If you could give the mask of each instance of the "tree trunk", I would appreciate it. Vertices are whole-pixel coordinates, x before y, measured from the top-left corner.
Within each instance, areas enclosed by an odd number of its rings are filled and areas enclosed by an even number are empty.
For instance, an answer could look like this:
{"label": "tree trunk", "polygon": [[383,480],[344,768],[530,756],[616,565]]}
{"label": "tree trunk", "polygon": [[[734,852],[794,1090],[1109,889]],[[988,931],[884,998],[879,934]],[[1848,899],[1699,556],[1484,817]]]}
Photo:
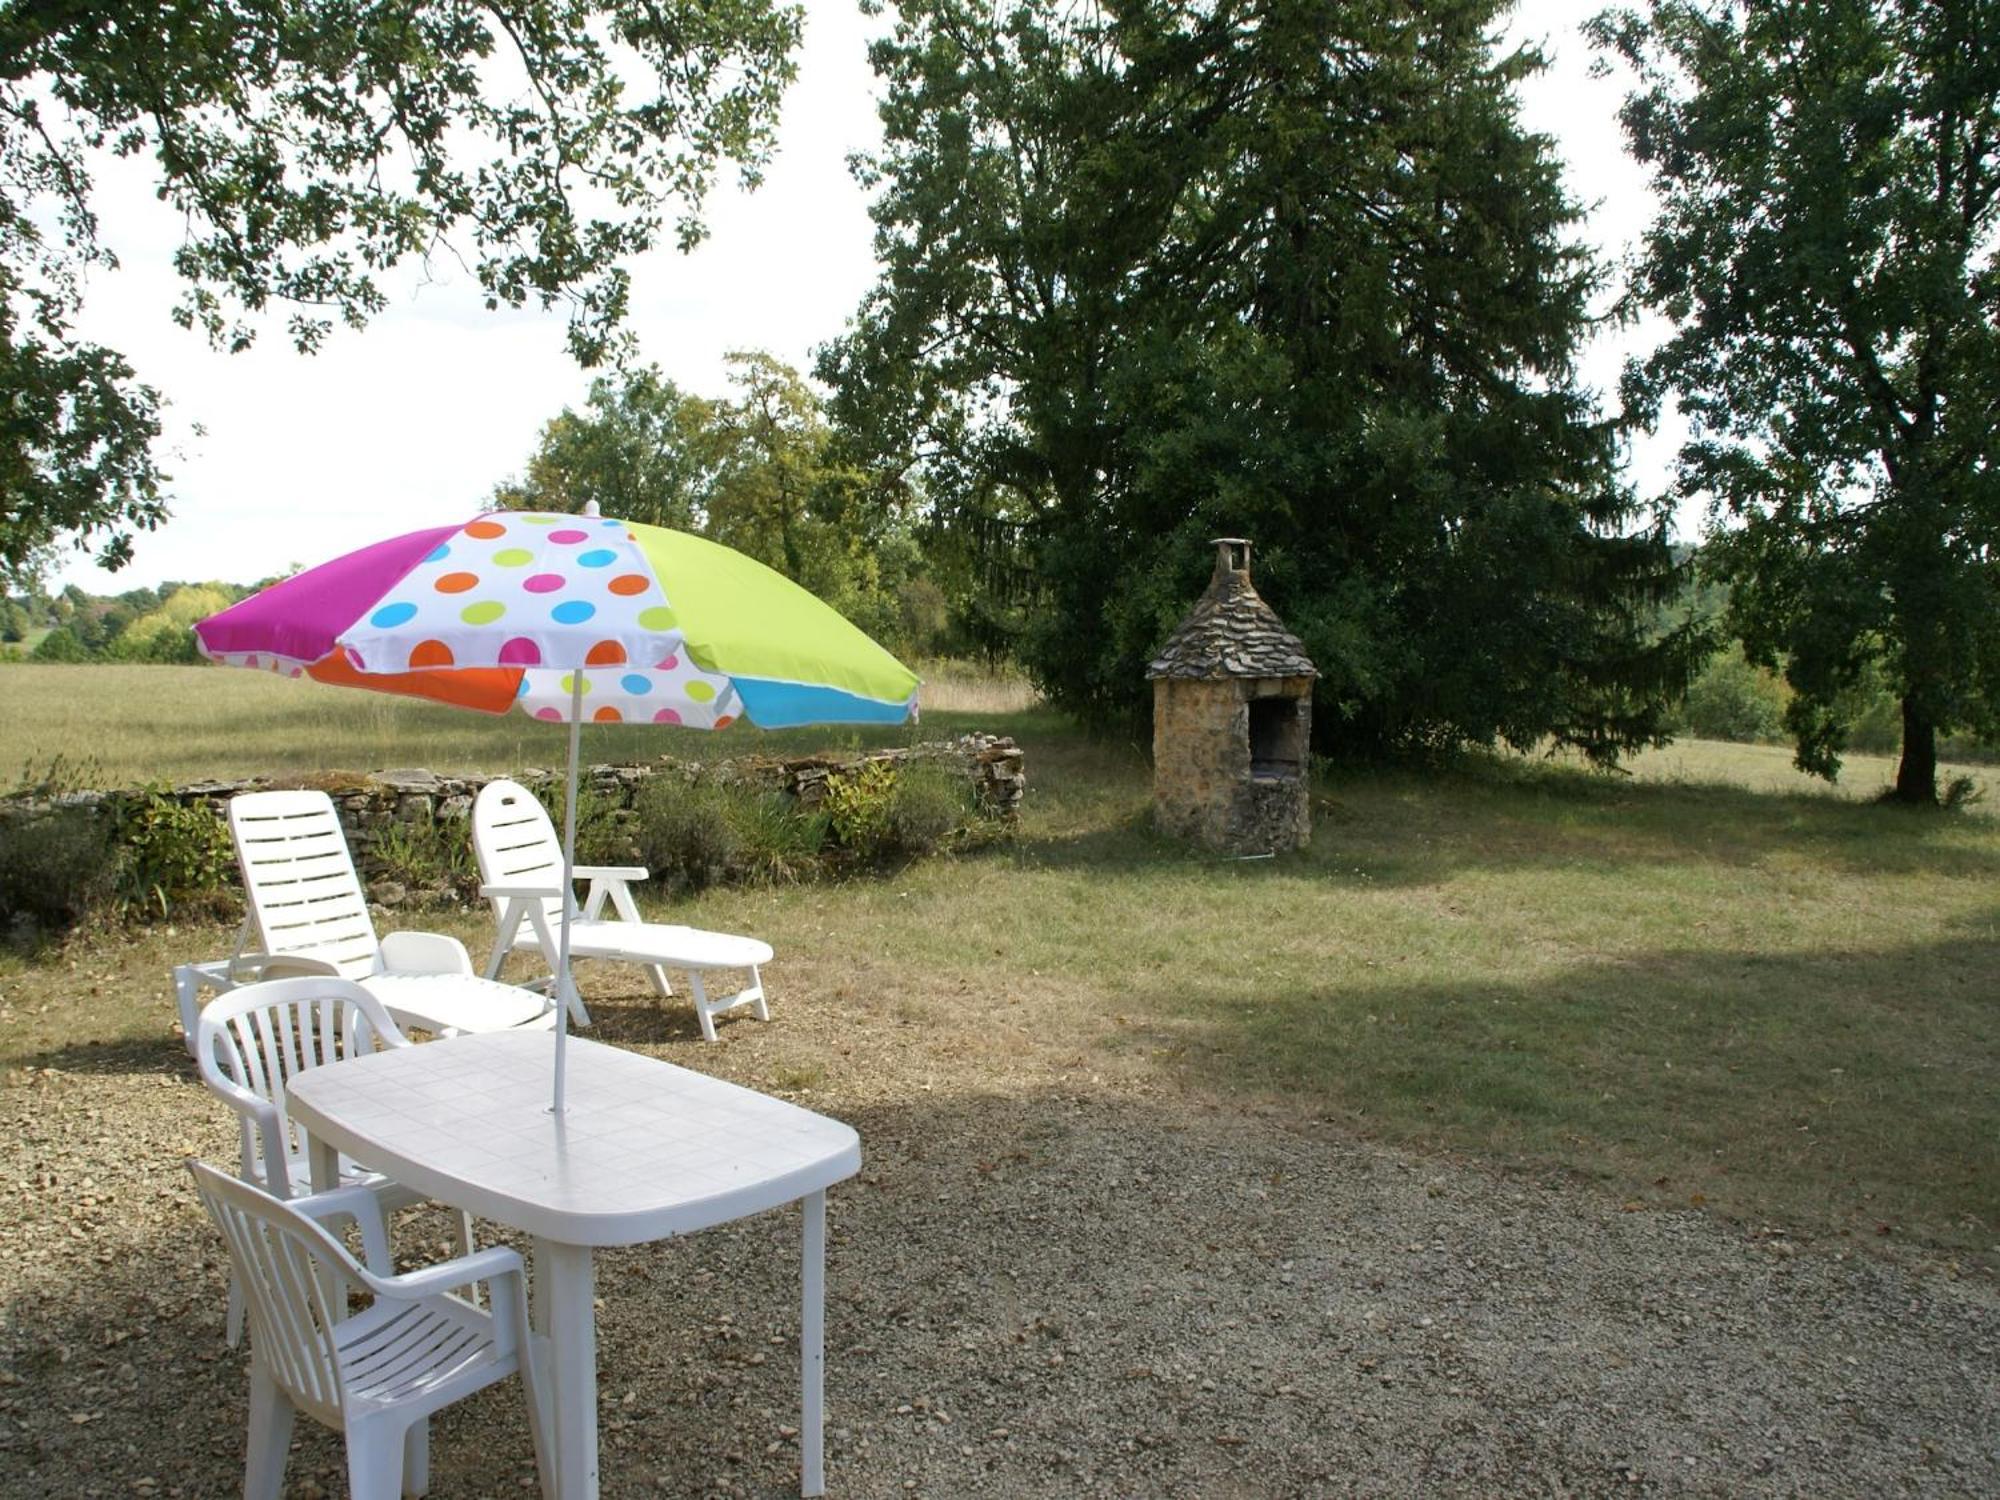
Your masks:
{"label": "tree trunk", "polygon": [[1938,805],[1936,731],[1931,720],[1915,703],[1911,695],[1902,698],[1902,745],[1894,795],[1896,801],[1907,805],[1934,806]]}

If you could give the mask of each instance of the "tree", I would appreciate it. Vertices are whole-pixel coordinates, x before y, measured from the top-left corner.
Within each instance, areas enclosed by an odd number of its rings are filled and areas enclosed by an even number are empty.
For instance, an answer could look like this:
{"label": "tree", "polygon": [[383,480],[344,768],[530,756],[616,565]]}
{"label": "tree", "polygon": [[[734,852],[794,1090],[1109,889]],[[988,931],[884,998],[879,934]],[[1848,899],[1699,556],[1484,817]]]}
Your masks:
{"label": "tree", "polygon": [[594,381],[587,412],[565,411],[547,424],[523,479],[496,488],[497,503],[576,511],[594,499],[606,515],[698,532],[764,562],[815,593],[884,640],[898,640],[906,614],[897,590],[921,569],[921,557],[897,515],[897,492],[843,461],[816,395],[796,370],[764,352],[738,352],[727,357],[733,394],[713,400],[684,393],[653,368]]}
{"label": "tree", "polygon": [[1800,768],[1834,778],[1860,686],[1876,667],[1896,686],[1904,731],[1894,796],[1903,803],[1935,804],[1937,735],[1955,727],[2000,734],[2000,467],[1994,446],[2000,415],[2000,8],[1989,0],[1841,0],[1837,3],[1673,4],[1641,14],[1609,11],[1594,23],[1597,39],[1638,71],[1622,117],[1633,156],[1650,168],[1661,206],[1637,267],[1636,295],[1674,320],[1675,335],[1626,376],[1628,401],[1643,414],[1675,395],[1695,434],[1680,452],[1675,493],[1711,503],[1710,558],[1732,588],[1731,619],[1754,662],[1783,668],[1794,693],[1785,714]]}
{"label": "tree", "polygon": [[103,153],[154,158],[162,197],[185,217],[186,237],[174,260],[187,289],[173,316],[227,349],[247,347],[270,304],[289,305],[288,334],[302,351],[318,347],[337,320],[358,328],[385,304],[378,277],[410,257],[469,257],[489,306],[568,305],[571,351],[588,366],[616,351],[629,297],[625,261],[671,234],[684,250],[702,236],[698,210],[721,163],[732,160],[752,182],[767,156],[802,12],[773,0],[601,0],[595,4],[290,0],[163,6],[115,0],[100,4],[0,5],[0,492],[0,579],[31,577],[66,534],[114,568],[129,556],[132,530],[158,526],[168,509],[153,457],[160,399],[117,354],[73,335],[83,273],[116,262],[93,213],[91,166]]}
{"label": "tree", "polygon": [[1314,724],[1322,746],[1390,750],[1554,736],[1602,759],[1664,733],[1664,701],[1694,665],[1688,632],[1645,639],[1646,610],[1675,580],[1660,520],[1644,521],[1615,479],[1616,435],[1576,384],[1573,363],[1601,273],[1568,236],[1577,219],[1547,142],[1519,128],[1511,87],[1541,63],[1531,51],[1495,56],[1487,39],[1499,0],[1331,7],[1313,0],[1132,0],[1114,5],[1031,0],[1000,13],[969,0],[911,0],[872,58],[886,85],[883,153],[866,165],[884,270],[849,335],[821,356],[839,425],[917,463],[922,491],[947,530],[997,542],[997,562],[1033,577],[1019,648],[1039,684],[1061,705],[1103,720],[1144,714],[1144,662],[1200,592],[1217,534],[1254,539],[1259,587],[1306,642],[1322,673]]}
{"label": "tree", "polygon": [[605,515],[684,530],[694,527],[714,480],[710,403],[682,392],[654,366],[592,381],[586,414],[566,409],[545,425],[524,477],[495,487],[494,500],[505,507],[578,512],[594,500]]}

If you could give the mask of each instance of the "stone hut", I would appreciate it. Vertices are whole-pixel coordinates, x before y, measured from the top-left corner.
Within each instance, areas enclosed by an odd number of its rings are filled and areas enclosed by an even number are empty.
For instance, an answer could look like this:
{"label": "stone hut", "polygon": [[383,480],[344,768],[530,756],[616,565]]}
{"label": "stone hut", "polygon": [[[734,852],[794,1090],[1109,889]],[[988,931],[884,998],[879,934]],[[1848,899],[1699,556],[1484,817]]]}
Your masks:
{"label": "stone hut", "polygon": [[1215,572],[1206,591],[1149,665],[1147,675],[1154,685],[1154,801],[1156,821],[1163,830],[1234,854],[1264,853],[1304,846],[1310,837],[1307,769],[1313,680],[1318,674],[1299,639],[1291,634],[1251,585],[1247,540],[1218,538]]}

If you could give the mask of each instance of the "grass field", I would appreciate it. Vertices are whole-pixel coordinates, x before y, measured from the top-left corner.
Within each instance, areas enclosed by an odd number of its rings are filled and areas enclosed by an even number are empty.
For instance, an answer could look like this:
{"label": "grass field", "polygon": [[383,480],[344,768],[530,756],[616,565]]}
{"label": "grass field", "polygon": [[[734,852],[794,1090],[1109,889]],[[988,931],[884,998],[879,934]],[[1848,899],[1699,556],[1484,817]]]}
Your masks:
{"label": "grass field", "polygon": [[[673,920],[760,933],[780,951],[784,984],[879,1013],[935,1039],[941,1086],[968,1087],[1019,1049],[1039,1049],[1080,1080],[1114,1069],[1227,1102],[1332,1120],[1360,1135],[1533,1171],[1581,1174],[1635,1207],[1694,1205],[1747,1223],[1922,1246],[1989,1261],[2000,1253],[2000,826],[1991,811],[1929,816],[1862,802],[1864,761],[1845,796],[1808,790],[1775,752],[1693,744],[1644,758],[1628,778],[1533,762],[1485,762],[1448,775],[1346,774],[1319,786],[1312,847],[1270,862],[1225,862],[1158,839],[1149,829],[1147,768],[1139,748],[1088,742],[1045,710],[932,712],[923,733],[980,727],[1013,734],[1026,746],[1030,791],[1020,839],[1000,850],[837,886],[715,892],[673,910]],[[552,762],[560,740],[528,722],[494,721],[240,673],[11,668],[1,674],[0,754],[18,762],[60,751],[133,778],[422,764],[438,769]],[[0,1060],[16,1066],[77,1057],[87,1044],[163,1034],[166,965],[228,943],[226,928],[103,934],[52,958],[0,968]],[[753,734],[659,736],[630,731],[597,736],[587,753],[603,757],[734,753],[771,744]],[[480,946],[484,918],[468,913],[440,920]]]}

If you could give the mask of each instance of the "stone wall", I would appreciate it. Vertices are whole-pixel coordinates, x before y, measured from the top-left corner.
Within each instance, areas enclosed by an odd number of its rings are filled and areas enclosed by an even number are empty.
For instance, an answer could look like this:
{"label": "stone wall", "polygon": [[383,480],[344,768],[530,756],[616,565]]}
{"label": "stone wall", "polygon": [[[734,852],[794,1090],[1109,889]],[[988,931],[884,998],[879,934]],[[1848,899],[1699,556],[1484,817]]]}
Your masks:
{"label": "stone wall", "polygon": [[[855,755],[788,758],[754,756],[706,763],[664,757],[648,762],[584,767],[581,783],[615,814],[632,808],[639,791],[655,776],[671,775],[693,780],[707,777],[789,793],[812,807],[824,797],[829,775],[870,762],[934,761],[957,769],[970,780],[983,807],[1002,820],[1014,821],[1025,790],[1024,754],[1011,738],[977,734]],[[474,797],[494,776],[449,776],[422,769],[392,769],[369,774],[347,773],[205,781],[166,790],[166,797],[187,805],[206,803],[223,816],[230,798],[242,792],[298,787],[326,790],[338,809],[360,877],[376,900],[393,906],[404,894],[388,877],[376,849],[399,830],[419,830],[469,819]],[[0,837],[9,818],[34,815],[47,800],[0,798]],[[551,781],[560,789],[563,771],[533,768],[507,774],[534,790]],[[117,792],[71,792],[56,800],[67,806],[106,807]]]}
{"label": "stone wall", "polygon": [[1156,821],[1163,831],[1221,850],[1241,854],[1264,853],[1304,846],[1310,838],[1308,783],[1304,774],[1280,776],[1252,775],[1248,709],[1252,698],[1295,698],[1301,746],[1310,742],[1311,678],[1205,678],[1159,677],[1154,679],[1154,804]]}

